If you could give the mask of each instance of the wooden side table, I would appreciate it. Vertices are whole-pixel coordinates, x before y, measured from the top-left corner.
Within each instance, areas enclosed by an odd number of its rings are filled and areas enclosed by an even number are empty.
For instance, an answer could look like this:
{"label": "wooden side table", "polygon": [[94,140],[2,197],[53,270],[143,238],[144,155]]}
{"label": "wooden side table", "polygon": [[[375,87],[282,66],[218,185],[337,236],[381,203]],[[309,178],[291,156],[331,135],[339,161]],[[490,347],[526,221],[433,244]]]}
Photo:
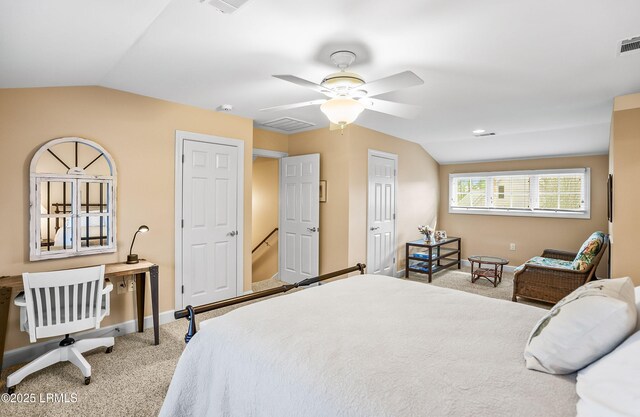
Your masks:
{"label": "wooden side table", "polygon": [[[461,269],[461,238],[457,237],[449,237],[444,239],[434,241],[414,240],[406,243],[406,256],[405,277],[408,278],[410,271],[424,274],[428,274],[428,282],[432,282],[432,273],[457,265],[458,269]],[[411,248],[423,248],[428,250],[424,251],[412,252]],[[446,247],[452,244],[457,246],[452,247]]]}
{"label": "wooden side table", "polygon": [[[480,278],[485,278],[494,285],[494,289],[501,282],[504,265],[508,264],[509,260],[503,258],[488,256],[472,256],[468,258],[471,264],[471,282],[474,283]],[[483,267],[483,265],[488,265],[488,267]]]}

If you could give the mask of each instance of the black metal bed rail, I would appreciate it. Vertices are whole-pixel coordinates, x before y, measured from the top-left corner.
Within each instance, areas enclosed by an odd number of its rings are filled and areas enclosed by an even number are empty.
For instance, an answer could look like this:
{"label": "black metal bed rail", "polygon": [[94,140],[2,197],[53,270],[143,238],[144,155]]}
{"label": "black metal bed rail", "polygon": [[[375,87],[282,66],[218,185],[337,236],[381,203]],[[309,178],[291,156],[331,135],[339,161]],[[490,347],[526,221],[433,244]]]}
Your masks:
{"label": "black metal bed rail", "polygon": [[185,309],[175,311],[174,314],[175,319],[186,318],[189,322],[187,333],[185,335],[185,343],[188,343],[197,331],[195,319],[195,315],[246,302],[286,292],[296,288],[310,285],[353,272],[359,271],[361,275],[365,273],[366,265],[361,262],[352,267],[332,272],[315,277],[305,279],[299,282],[292,284],[286,284],[278,287],[257,292],[195,307],[188,305]]}

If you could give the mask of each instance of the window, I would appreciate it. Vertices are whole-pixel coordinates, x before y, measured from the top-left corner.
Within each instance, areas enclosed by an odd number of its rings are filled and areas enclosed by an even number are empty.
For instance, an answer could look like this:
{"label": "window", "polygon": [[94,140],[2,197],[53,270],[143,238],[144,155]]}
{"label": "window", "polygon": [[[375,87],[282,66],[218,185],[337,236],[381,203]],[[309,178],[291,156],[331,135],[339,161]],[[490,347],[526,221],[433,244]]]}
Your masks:
{"label": "window", "polygon": [[50,141],[37,151],[31,162],[30,179],[31,186],[30,209],[31,226],[30,235],[30,260],[59,258],[116,251],[115,229],[115,165],[107,152],[96,143],[80,138],[62,138]]}
{"label": "window", "polygon": [[449,213],[455,213],[553,217],[590,218],[589,196],[590,184],[590,168],[576,169],[498,172],[450,174]]}
{"label": "window", "polygon": [[504,209],[530,209],[530,180],[528,176],[520,175],[516,176],[507,176],[495,177],[492,182],[493,183],[491,200],[494,207]]}
{"label": "window", "polygon": [[466,207],[487,207],[487,182],[486,178],[474,178],[470,177],[468,178],[461,178],[456,182],[457,196],[457,200],[460,205],[464,205]]}
{"label": "window", "polygon": [[584,200],[582,190],[583,175],[575,174],[566,174],[564,175],[540,175],[538,178],[538,208],[542,210],[581,210],[584,204]]}

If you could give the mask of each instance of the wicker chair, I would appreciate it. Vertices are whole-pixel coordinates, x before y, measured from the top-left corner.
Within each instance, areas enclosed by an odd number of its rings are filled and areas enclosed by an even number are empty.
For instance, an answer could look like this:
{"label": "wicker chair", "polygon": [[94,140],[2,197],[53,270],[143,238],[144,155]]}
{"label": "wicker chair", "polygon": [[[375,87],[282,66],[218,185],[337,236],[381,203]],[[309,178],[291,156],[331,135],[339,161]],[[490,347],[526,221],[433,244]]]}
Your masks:
{"label": "wicker chair", "polygon": [[[597,267],[609,243],[609,236],[605,235],[604,243],[588,268],[582,271],[565,269],[539,265],[524,264],[521,269],[516,271],[514,275],[514,284],[512,301],[517,302],[517,297],[522,297],[554,304],[579,287],[594,279]],[[577,254],[569,252],[551,249],[545,249],[541,257],[569,261],[573,261]]]}

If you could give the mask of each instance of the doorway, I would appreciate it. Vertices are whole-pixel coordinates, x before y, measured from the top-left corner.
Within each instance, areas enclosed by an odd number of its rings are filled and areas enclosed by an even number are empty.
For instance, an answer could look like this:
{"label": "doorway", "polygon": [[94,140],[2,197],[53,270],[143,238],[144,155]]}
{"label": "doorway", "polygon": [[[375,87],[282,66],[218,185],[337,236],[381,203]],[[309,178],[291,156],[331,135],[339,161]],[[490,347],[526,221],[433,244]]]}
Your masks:
{"label": "doorway", "polygon": [[176,131],[175,232],[176,237],[175,256],[176,308],[183,308],[187,305],[195,306],[234,297],[243,293],[243,270],[244,178],[244,141],[182,131]]}
{"label": "doorway", "polygon": [[374,150],[368,150],[368,187],[367,240],[367,273],[393,276],[396,272],[396,200],[397,178],[397,155]]}
{"label": "doorway", "polygon": [[277,284],[279,280],[279,241],[278,237],[279,227],[280,164],[280,159],[288,154],[258,149],[253,150],[252,198],[252,283],[259,287],[272,283]]}
{"label": "doorway", "polygon": [[252,208],[252,270],[254,287],[261,288],[270,284],[277,284],[281,281],[289,283],[294,283],[306,278],[314,277],[319,274],[319,180],[320,154],[299,155],[290,157],[285,153],[259,149],[254,149]]}

